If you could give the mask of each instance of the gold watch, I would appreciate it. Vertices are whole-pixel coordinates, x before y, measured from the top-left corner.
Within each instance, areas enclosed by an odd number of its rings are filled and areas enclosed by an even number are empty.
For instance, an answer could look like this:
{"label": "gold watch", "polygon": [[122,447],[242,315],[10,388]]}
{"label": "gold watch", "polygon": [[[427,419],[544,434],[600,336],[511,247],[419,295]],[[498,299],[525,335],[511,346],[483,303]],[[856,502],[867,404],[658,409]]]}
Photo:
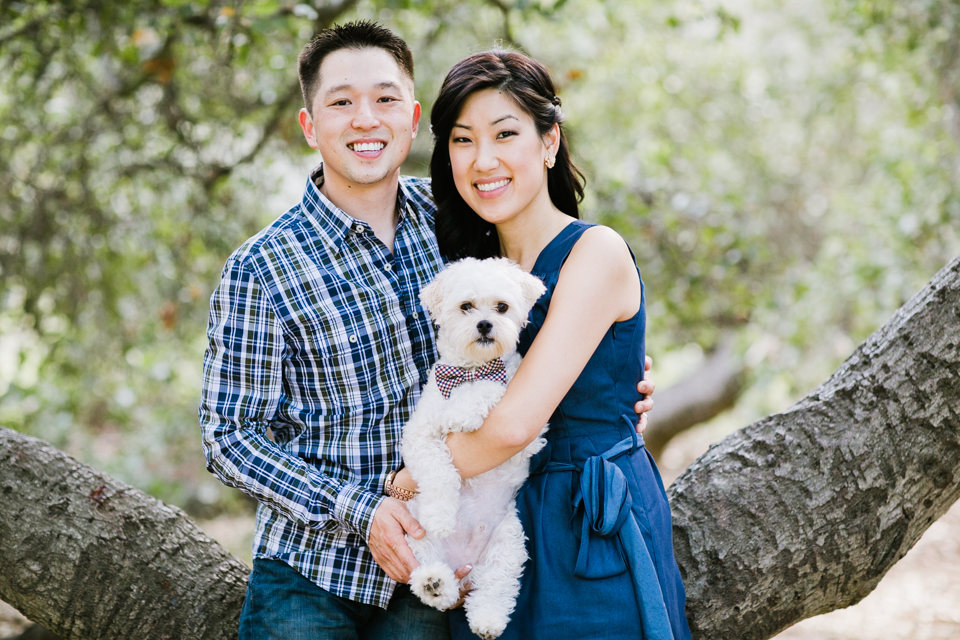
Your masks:
{"label": "gold watch", "polygon": [[399,486],[393,484],[395,477],[399,470],[393,470],[388,475],[384,484],[384,493],[389,496],[402,501],[410,501],[418,492]]}

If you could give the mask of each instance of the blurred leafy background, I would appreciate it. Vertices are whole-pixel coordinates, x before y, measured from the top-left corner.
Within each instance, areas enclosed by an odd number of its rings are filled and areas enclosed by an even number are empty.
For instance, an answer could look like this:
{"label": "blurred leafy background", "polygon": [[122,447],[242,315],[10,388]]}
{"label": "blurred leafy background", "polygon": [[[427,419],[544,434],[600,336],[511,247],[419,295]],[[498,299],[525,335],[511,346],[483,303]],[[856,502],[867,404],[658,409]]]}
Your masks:
{"label": "blurred leafy background", "polygon": [[[251,1],[159,0],[111,4],[93,0],[17,2],[0,0],[0,424],[46,439],[82,460],[201,517],[245,510],[243,501],[204,472],[196,418],[208,299],[231,250],[298,200],[308,169],[320,159],[303,141],[296,119],[301,100],[296,75],[296,54],[314,32],[336,20],[375,18],[405,36],[416,54],[418,95],[426,115],[446,71],[461,56],[499,44],[523,49],[548,64],[557,78],[577,161],[588,176],[587,218],[616,227],[631,243],[647,284],[650,350],[661,387],[685,376],[727,337],[749,367],[748,385],[725,429],[785,407],[814,387],[960,249],[960,3],[955,0],[669,0],[432,0]],[[423,175],[430,152],[430,136],[420,136],[405,171]]]}

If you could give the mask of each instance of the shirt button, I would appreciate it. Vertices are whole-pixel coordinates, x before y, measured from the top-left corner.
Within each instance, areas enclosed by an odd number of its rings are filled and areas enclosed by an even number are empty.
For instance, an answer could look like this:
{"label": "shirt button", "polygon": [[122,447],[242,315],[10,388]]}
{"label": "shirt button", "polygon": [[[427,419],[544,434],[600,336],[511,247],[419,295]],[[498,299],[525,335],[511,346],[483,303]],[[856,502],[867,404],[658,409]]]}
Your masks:
{"label": "shirt button", "polygon": [[419,316],[418,312],[413,312],[412,314],[412,318],[414,319],[418,319],[419,317]]}
{"label": "shirt button", "polygon": [[384,269],[387,271],[392,271],[392,266],[390,263],[386,263]]}
{"label": "shirt button", "polygon": [[364,229],[362,225],[358,224],[357,223],[354,227],[354,231],[359,234],[363,234],[364,233]]}
{"label": "shirt button", "polygon": [[357,341],[357,337],[356,335],[353,335],[349,336],[349,342],[354,343],[358,342]]}

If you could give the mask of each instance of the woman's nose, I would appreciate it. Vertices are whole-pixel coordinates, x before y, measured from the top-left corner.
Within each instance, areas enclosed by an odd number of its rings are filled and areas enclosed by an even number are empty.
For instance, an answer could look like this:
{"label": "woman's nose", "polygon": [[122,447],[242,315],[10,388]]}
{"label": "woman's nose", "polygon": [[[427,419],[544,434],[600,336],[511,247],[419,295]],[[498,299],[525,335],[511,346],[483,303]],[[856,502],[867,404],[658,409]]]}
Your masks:
{"label": "woman's nose", "polygon": [[477,156],[475,160],[475,165],[478,171],[489,171],[498,167],[499,165],[499,160],[493,147],[493,145],[487,144],[480,144],[478,150]]}

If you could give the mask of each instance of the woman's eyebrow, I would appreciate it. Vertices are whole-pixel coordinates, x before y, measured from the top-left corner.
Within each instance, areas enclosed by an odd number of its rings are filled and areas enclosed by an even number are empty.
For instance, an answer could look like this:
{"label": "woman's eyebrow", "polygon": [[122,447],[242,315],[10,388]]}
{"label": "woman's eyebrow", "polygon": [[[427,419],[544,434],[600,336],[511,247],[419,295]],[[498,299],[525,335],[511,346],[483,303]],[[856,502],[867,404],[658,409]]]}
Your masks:
{"label": "woman's eyebrow", "polygon": [[[491,126],[499,123],[505,120],[510,119],[519,120],[517,117],[511,114],[507,114],[496,119],[491,122]],[[460,128],[468,130],[472,130],[472,127],[464,124],[459,123],[455,123],[451,128]]]}

